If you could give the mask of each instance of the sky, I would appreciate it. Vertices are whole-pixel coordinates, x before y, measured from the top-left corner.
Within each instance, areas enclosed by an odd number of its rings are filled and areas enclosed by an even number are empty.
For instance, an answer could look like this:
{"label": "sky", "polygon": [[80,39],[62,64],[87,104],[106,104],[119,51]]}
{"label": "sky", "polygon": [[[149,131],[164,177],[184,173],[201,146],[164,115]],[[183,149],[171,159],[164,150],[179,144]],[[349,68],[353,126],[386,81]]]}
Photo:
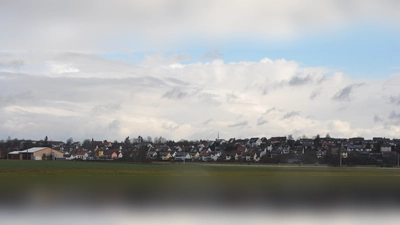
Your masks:
{"label": "sky", "polygon": [[172,140],[216,139],[218,132],[221,138],[267,137],[292,135],[296,138],[305,135],[309,137],[329,134],[334,137],[381,137],[400,138],[400,22],[400,2],[395,0],[366,1],[300,0],[296,1],[280,0],[236,0],[228,1],[220,0],[186,1],[182,0],[136,1],[79,0],[61,1],[40,0],[36,1],[0,0],[0,138],[43,139],[46,135],[51,140],[65,141],[71,137],[75,140],[91,139],[111,141],[140,136],[163,137]]}

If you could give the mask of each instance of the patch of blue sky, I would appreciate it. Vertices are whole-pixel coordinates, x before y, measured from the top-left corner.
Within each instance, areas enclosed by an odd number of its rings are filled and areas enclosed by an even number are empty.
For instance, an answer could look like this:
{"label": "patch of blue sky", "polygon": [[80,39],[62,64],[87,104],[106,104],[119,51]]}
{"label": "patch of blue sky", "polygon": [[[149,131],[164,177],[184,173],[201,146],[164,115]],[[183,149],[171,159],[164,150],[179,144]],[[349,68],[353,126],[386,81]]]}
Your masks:
{"label": "patch of blue sky", "polygon": [[[206,56],[206,52],[217,51],[225,62],[254,61],[258,61],[264,58],[293,60],[299,62],[305,67],[310,66],[315,67],[320,66],[327,67],[336,71],[341,71],[352,78],[359,79],[379,79],[387,77],[391,74],[400,72],[400,31],[384,26],[353,26],[339,31],[314,33],[283,40],[267,40],[260,38],[231,38],[221,42],[211,48],[201,40],[195,40],[189,41],[178,49],[173,49],[160,53],[165,57],[180,54],[189,54],[190,58],[182,61],[181,63],[208,62],[214,59]],[[100,56],[110,59],[128,61],[132,63],[139,63],[146,59],[146,55],[158,54],[161,52],[151,51],[145,52],[140,51],[136,52],[99,53]]]}
{"label": "patch of blue sky", "polygon": [[224,57],[225,62],[236,61],[256,61],[266,57],[273,59],[278,59],[283,58],[287,60],[294,60],[300,62],[304,66],[322,66],[341,71],[353,78],[362,78],[377,79],[385,77],[397,71],[400,72],[399,66],[400,62],[400,32],[392,30],[382,29],[378,28],[372,29],[359,28],[338,33],[321,34],[310,37],[305,37],[294,40],[279,42],[275,42],[271,44],[260,41],[254,41],[246,47],[242,44],[235,43],[220,50]]}

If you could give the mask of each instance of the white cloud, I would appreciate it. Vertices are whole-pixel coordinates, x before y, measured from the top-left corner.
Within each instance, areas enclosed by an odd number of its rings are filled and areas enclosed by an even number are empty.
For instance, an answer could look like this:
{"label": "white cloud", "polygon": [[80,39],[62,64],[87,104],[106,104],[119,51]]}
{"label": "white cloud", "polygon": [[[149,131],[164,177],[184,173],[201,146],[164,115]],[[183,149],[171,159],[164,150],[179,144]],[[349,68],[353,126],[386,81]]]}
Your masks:
{"label": "white cloud", "polygon": [[[323,67],[304,67],[295,61],[264,59],[260,61],[249,61],[225,63],[221,60],[205,63],[184,64],[178,59],[164,58],[154,54],[157,63],[148,63],[153,61],[151,54],[141,63],[137,64],[107,59],[86,53],[50,54],[38,52],[34,53],[15,53],[14,57],[22,60],[24,65],[19,72],[0,72],[0,77],[13,77],[13,79],[3,79],[0,85],[0,135],[5,138],[9,136],[17,136],[21,138],[43,138],[46,134],[55,139],[63,140],[71,136],[75,139],[93,138],[113,140],[121,140],[126,136],[163,136],[170,139],[213,139],[219,131],[223,138],[236,137],[246,137],[258,135],[283,135],[292,134],[296,137],[305,134],[309,136],[329,133],[333,136],[396,136],[400,126],[398,119],[399,112],[393,109],[396,105],[393,99],[397,96],[400,77],[393,76],[385,80],[354,80],[339,71],[332,71]],[[58,73],[55,78],[51,69],[45,65],[56,58],[59,65],[71,65],[78,70],[74,73]],[[182,64],[182,67],[169,68],[171,61]],[[335,96],[342,96],[344,101],[336,101]],[[292,81],[298,81],[294,86]],[[266,94],[264,88],[269,89]]]}

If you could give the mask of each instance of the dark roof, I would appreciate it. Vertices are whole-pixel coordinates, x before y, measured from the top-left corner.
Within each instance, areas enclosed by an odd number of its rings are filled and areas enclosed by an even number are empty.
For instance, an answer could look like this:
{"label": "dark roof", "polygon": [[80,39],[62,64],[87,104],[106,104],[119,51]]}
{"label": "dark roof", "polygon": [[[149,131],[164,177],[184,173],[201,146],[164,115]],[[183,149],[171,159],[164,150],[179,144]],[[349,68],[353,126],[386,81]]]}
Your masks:
{"label": "dark roof", "polygon": [[159,152],[159,155],[162,156],[166,156],[171,152]]}
{"label": "dark roof", "polygon": [[117,155],[118,153],[118,151],[116,150],[108,150],[104,152],[103,155],[111,155],[115,152]]}

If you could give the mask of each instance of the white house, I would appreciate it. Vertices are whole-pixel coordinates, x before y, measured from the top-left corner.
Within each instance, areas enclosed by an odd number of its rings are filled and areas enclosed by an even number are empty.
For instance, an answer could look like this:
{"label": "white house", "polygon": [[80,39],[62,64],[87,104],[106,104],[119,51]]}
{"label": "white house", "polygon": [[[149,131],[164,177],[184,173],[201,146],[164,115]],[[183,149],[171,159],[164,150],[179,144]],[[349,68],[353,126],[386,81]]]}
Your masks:
{"label": "white house", "polygon": [[87,152],[81,151],[80,151],[76,153],[74,158],[77,159],[79,159],[86,160],[88,156]]}
{"label": "white house", "polygon": [[391,145],[389,144],[382,144],[380,148],[380,151],[383,152],[390,152],[391,150]]}
{"label": "white house", "polygon": [[262,140],[259,138],[252,138],[247,142],[247,146],[254,147],[258,147],[260,144],[261,146]]}

